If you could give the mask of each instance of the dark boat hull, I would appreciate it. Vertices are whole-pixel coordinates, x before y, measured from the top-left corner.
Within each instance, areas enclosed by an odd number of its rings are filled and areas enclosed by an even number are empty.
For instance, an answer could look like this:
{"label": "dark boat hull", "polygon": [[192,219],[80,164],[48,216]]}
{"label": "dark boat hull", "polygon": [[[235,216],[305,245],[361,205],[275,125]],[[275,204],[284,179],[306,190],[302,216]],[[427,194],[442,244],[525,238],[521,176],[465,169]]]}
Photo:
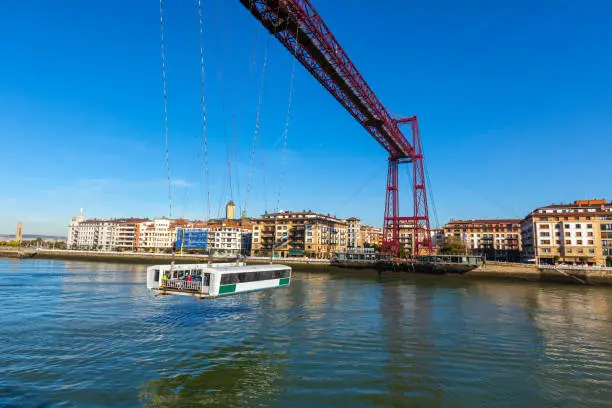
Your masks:
{"label": "dark boat hull", "polygon": [[382,261],[373,262],[346,261],[333,263],[334,266],[353,269],[369,269],[381,272],[399,272],[442,275],[443,274],[464,274],[478,267],[477,265],[461,264],[441,262],[414,262],[398,263]]}

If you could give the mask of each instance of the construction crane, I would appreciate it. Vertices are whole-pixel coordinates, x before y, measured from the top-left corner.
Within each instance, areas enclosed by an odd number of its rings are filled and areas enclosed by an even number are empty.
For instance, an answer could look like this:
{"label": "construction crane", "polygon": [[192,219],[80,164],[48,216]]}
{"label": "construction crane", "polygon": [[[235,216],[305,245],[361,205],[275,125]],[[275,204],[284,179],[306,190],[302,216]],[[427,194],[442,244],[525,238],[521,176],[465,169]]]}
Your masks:
{"label": "construction crane", "polygon": [[[255,18],[294,55],[297,59],[389,153],[385,208],[383,228],[383,253],[399,256],[400,248],[400,228],[404,226],[413,227],[414,241],[413,254],[418,255],[432,252],[425,177],[419,130],[416,116],[401,119],[393,118],[369,86],[312,5],[309,0],[240,0]],[[413,166],[412,179],[414,212],[412,216],[399,216],[399,198],[398,165],[410,162]],[[403,125],[408,125],[412,136],[412,142],[407,138],[399,127]]]}

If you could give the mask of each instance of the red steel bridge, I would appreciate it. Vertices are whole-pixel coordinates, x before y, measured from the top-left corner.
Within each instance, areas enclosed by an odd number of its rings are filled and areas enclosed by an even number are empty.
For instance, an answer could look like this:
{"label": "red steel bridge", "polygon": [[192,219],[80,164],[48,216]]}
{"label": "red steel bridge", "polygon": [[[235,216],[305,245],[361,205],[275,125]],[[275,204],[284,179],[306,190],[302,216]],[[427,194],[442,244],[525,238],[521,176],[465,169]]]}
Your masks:
{"label": "red steel bridge", "polygon": [[[400,248],[400,226],[411,225],[414,229],[415,242],[414,255],[431,253],[430,227],[423,160],[418,125],[416,116],[401,119],[393,118],[369,86],[312,5],[309,0],[240,0],[255,18],[294,55],[297,59],[389,153],[385,208],[383,230],[383,253],[398,255]],[[399,203],[398,165],[412,163],[413,216],[400,216]],[[401,130],[404,125],[410,129],[411,141]]]}

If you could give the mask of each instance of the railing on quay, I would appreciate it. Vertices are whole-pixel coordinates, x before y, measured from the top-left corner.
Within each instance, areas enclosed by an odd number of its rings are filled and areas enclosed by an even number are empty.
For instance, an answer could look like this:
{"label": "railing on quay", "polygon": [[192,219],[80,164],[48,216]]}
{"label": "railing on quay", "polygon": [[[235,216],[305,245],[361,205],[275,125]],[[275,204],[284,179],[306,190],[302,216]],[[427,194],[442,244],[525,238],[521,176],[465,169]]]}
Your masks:
{"label": "railing on quay", "polygon": [[612,271],[612,267],[607,267],[595,265],[564,265],[560,264],[554,265],[549,265],[541,264],[537,267],[544,269],[555,269],[584,270],[593,270],[608,271]]}

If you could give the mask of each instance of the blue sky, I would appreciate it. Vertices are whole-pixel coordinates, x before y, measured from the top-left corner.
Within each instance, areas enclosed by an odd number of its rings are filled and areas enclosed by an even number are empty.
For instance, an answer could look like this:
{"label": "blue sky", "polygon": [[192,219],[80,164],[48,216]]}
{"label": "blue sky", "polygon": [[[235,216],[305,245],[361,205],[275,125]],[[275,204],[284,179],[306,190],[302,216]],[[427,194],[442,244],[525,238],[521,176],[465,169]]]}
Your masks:
{"label": "blue sky", "polygon": [[[311,0],[325,21],[386,107],[396,115],[418,115],[439,223],[452,218],[521,217],[536,206],[584,198],[611,197],[610,158],[612,139],[612,2],[530,1],[500,2],[481,1],[388,2]],[[35,1],[7,0],[0,15],[0,79],[0,126],[3,179],[0,195],[0,232],[10,233],[21,220],[26,233],[65,234],[70,215],[83,208],[88,217],[169,216],[164,139],[158,4],[154,1]],[[231,197],[254,216],[275,209],[281,169],[282,135],[285,124],[292,58],[282,46],[265,32],[237,0],[203,0],[212,216],[217,216],[222,204]],[[280,209],[310,209],[343,217],[356,216],[375,226],[382,223],[387,154],[299,64],[297,68]],[[174,217],[206,218],[200,107],[199,25],[195,0],[171,0],[165,7],[169,129]],[[261,141],[257,147],[250,195],[246,194],[261,67],[266,41],[270,44],[261,111]],[[409,189],[405,188],[401,197],[405,214],[411,212]],[[231,150],[232,194],[227,179],[227,146]]]}

